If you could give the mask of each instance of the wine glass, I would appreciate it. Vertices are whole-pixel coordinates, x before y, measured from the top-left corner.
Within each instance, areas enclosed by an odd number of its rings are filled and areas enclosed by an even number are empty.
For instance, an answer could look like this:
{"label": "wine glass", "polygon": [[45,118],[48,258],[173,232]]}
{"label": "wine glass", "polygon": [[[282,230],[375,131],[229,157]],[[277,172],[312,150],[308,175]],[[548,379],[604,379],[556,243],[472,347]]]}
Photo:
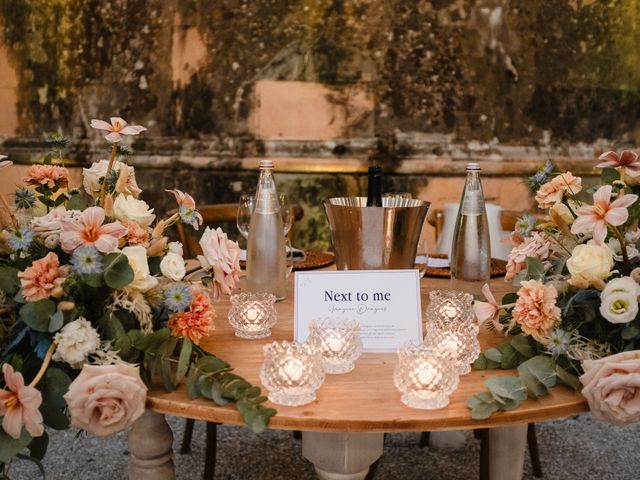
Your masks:
{"label": "wine glass", "polygon": [[240,197],[238,210],[237,213],[237,226],[240,233],[245,239],[248,239],[250,220],[255,207],[255,196],[247,194],[242,194]]}
{"label": "wine glass", "polygon": [[419,241],[417,251],[416,260],[416,264],[419,271],[420,277],[424,277],[428,270],[429,262],[429,246],[428,241],[425,237]]}
{"label": "wine glass", "polygon": [[289,202],[287,194],[283,193],[279,193],[278,197],[280,205],[282,220],[284,231],[284,235],[286,236],[290,230],[292,226],[293,220],[291,213]]}

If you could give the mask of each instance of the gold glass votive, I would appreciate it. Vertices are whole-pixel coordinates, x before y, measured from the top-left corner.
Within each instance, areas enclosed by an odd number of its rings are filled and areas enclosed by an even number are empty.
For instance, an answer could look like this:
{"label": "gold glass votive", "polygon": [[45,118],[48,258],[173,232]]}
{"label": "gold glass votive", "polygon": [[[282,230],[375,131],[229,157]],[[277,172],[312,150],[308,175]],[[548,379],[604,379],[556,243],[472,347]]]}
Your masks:
{"label": "gold glass votive", "polygon": [[229,311],[228,316],[229,323],[235,330],[235,335],[242,338],[251,339],[257,339],[267,337],[271,334],[271,329],[277,320],[277,314],[275,306],[276,297],[272,294],[266,293],[241,293],[231,295],[230,300],[232,305]]}

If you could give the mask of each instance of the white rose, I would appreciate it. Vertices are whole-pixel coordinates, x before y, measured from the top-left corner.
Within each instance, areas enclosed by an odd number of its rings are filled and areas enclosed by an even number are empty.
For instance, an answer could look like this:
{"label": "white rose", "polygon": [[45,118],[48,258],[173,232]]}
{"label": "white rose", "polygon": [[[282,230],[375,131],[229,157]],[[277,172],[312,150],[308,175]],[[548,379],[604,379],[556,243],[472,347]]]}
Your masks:
{"label": "white rose", "polygon": [[185,276],[186,272],[186,268],[184,260],[182,256],[172,252],[168,252],[162,260],[160,264],[160,269],[163,275],[168,278],[174,281],[180,281]]}
{"label": "white rose", "polygon": [[171,242],[168,244],[168,248],[169,252],[174,253],[183,257],[183,246],[180,242],[176,241],[175,242]]}
{"label": "white rose", "polygon": [[[606,244],[607,247],[611,250],[613,257],[615,261],[623,261],[621,245],[618,239],[612,236]],[[640,253],[634,245],[626,245],[627,256],[629,260],[636,258]]]}
{"label": "white rose", "polygon": [[622,323],[627,323],[631,321],[635,318],[639,311],[638,302],[638,297],[640,293],[640,288],[636,282],[630,277],[622,277],[611,280],[605,287],[600,296],[601,300],[600,312],[602,316],[610,322],[615,324]]}
{"label": "white rose", "polygon": [[597,288],[604,288],[604,279],[608,277],[612,268],[614,263],[611,251],[607,247],[594,244],[581,244],[574,248],[571,256],[567,261],[566,265],[571,275],[570,284],[578,288],[586,288],[591,285]]}
{"label": "white rose", "polygon": [[[87,193],[97,198],[101,189],[100,179],[105,177],[108,167],[108,160],[101,160],[98,162],[94,162],[89,169],[83,169],[83,185]],[[118,193],[127,193],[137,197],[141,191],[136,182],[133,168],[119,161],[115,161],[113,165],[113,169],[120,172],[118,182],[117,189]]]}
{"label": "white rose", "polygon": [[100,338],[98,333],[84,317],[79,318],[67,324],[55,335],[53,340],[57,347],[52,358],[56,361],[63,361],[69,364],[75,368],[79,368],[87,359],[88,355],[96,351],[100,345]]}
{"label": "white rose", "polygon": [[566,224],[570,226],[575,220],[573,215],[570,209],[564,203],[559,203],[552,206],[549,210],[550,214],[554,214],[561,218]]}
{"label": "white rose", "polygon": [[150,275],[150,272],[147,257],[146,249],[140,245],[129,246],[122,249],[122,253],[127,257],[130,266],[134,273],[134,280],[127,286],[144,292],[154,287],[158,284],[158,279]]}
{"label": "white rose", "polygon": [[121,220],[126,218],[137,223],[143,227],[147,227],[152,223],[155,218],[153,211],[146,202],[137,199],[132,196],[128,196],[121,194],[116,197],[113,207],[114,216]]}

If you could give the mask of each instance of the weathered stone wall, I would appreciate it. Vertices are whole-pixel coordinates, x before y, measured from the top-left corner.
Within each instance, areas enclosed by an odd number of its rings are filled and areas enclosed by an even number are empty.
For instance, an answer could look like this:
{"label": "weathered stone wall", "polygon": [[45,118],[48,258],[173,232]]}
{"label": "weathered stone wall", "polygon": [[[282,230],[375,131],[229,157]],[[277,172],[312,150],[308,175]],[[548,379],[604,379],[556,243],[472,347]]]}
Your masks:
{"label": "weathered stone wall", "polygon": [[80,141],[69,155],[84,164],[106,154],[99,133],[86,129],[90,119],[118,115],[150,128],[133,142],[141,184],[157,198],[160,186],[189,188],[203,202],[227,202],[254,185],[256,160],[264,155],[276,159],[282,187],[307,210],[307,244],[326,245],[320,201],[329,195],[361,193],[367,164],[378,161],[388,173],[388,189],[413,192],[440,205],[458,198],[464,161],[479,160],[491,178],[490,197],[510,208],[526,208],[529,199],[520,181],[538,162],[551,158],[588,174],[592,160],[602,149],[635,145],[640,139],[640,2],[631,0],[147,0],[0,0],[0,150],[18,161],[30,162],[42,150],[31,139],[59,130]]}

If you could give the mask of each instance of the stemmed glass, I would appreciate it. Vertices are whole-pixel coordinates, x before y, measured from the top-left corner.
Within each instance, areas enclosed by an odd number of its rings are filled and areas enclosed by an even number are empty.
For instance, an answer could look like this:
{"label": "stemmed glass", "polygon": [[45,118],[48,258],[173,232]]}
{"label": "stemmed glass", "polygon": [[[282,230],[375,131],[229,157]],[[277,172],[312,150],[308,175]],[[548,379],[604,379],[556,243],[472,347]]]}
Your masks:
{"label": "stemmed glass", "polygon": [[283,193],[278,194],[282,219],[283,224],[284,234],[286,236],[292,227],[293,219],[291,214],[289,202],[287,194]]}
{"label": "stemmed glass", "polygon": [[248,240],[249,228],[252,214],[254,210],[255,206],[255,196],[247,194],[242,194],[239,201],[239,206],[237,212],[237,226],[239,231],[244,238]]}

